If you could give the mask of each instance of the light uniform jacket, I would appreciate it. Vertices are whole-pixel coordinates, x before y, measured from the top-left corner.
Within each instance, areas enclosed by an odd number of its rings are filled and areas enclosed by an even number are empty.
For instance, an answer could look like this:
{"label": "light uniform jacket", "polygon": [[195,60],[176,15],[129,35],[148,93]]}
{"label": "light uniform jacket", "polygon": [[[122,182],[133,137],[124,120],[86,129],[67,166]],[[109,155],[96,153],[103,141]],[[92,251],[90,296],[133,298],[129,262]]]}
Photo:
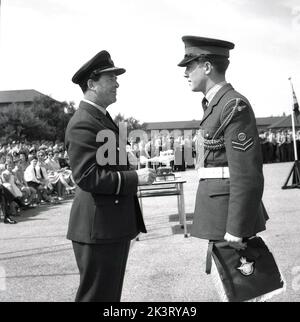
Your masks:
{"label": "light uniform jacket", "polygon": [[[78,109],[70,121],[67,127],[65,140],[70,162],[73,178],[78,186],[72,206],[70,216],[67,238],[74,241],[85,243],[102,243],[127,239],[127,240],[135,238],[139,232],[147,232],[145,227],[136,193],[137,193],[138,177],[136,171],[130,170],[128,165],[118,165],[119,153],[119,133],[118,128],[112,120],[109,115],[105,115],[95,107],[87,103],[82,101]],[[96,158],[98,150],[103,143],[98,142],[97,135],[101,130],[111,130],[115,134],[116,142],[116,165],[99,165]]]}
{"label": "light uniform jacket", "polygon": [[211,150],[203,167],[229,167],[230,179],[208,179],[200,180],[197,193],[193,225],[192,230],[192,236],[212,240],[222,240],[226,232],[238,237],[250,237],[261,231],[265,230],[265,222],[269,218],[262,203],[264,180],[262,170],[262,158],[261,151],[254,113],[247,99],[233,89],[230,84],[226,84],[216,94],[205,111],[199,128],[204,131],[204,138],[209,141],[220,126],[222,121],[227,117],[235,104],[235,100],[224,108],[229,101],[239,98],[243,99],[230,122],[218,137],[223,137],[224,143],[222,148]]}

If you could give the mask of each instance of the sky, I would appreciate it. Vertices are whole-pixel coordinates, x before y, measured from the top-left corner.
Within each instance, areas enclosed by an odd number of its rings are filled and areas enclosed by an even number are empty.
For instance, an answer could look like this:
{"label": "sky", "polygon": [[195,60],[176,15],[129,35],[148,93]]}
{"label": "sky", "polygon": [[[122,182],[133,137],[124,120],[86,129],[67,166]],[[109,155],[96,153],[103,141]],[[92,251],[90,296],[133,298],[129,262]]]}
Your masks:
{"label": "sky", "polygon": [[291,113],[292,107],[292,97],[290,84],[287,78],[292,77],[296,94],[300,101],[300,0],[108,0],[2,0],[0,22],[0,90],[34,89],[61,101],[73,101],[78,105],[82,96],[81,88],[71,82],[72,75],[87,61],[97,53],[104,49],[109,51],[116,66],[126,68],[126,73],[118,77],[119,85],[117,102],[108,108],[113,117],[120,112],[127,117],[132,116],[143,122],[175,121],[201,119],[203,114],[201,104],[202,94],[192,92],[183,76],[185,70],[177,65],[184,55],[184,45],[181,39],[183,35],[191,35],[222,39],[235,43],[235,47],[230,54],[230,64],[226,77],[233,87],[249,99],[257,117],[270,116],[278,116]]}

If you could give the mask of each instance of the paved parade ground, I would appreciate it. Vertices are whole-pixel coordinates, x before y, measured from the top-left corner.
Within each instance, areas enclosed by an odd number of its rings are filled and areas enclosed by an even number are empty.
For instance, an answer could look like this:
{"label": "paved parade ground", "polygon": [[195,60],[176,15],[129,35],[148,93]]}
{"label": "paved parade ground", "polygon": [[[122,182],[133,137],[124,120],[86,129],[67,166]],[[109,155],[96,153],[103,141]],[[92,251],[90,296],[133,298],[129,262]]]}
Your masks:
{"label": "paved parade ground", "polygon": [[[145,221],[149,232],[140,236],[140,241],[132,243],[124,283],[122,301],[130,302],[173,301],[184,302],[219,301],[210,277],[205,274],[205,261],[207,242],[192,238],[184,238],[182,230],[178,222],[177,203],[175,195],[167,197],[148,198],[143,201]],[[44,206],[23,212],[17,225],[6,225],[0,222],[0,301],[73,301],[78,284],[79,277],[70,241],[65,239],[70,207],[73,200],[69,199],[58,205]],[[300,301],[300,189],[281,190],[281,187],[289,173],[293,163],[264,164],[265,188],[263,200],[270,217],[266,232],[261,234],[274,254],[287,283],[287,288],[285,293],[276,297],[271,301]],[[185,187],[185,199],[189,230],[190,228],[197,186],[197,177],[194,169],[176,174],[187,180]]]}

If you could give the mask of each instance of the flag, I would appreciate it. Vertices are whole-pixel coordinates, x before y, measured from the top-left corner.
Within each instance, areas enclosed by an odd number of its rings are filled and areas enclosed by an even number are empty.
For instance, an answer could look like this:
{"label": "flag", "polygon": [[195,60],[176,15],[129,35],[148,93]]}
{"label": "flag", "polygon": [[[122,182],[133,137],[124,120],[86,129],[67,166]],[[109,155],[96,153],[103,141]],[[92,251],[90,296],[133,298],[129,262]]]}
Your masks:
{"label": "flag", "polygon": [[300,123],[300,115],[299,106],[296,95],[294,90],[293,85],[291,81],[291,78],[289,78],[289,79],[291,83],[293,98],[293,110],[295,118],[295,121],[298,123]]}

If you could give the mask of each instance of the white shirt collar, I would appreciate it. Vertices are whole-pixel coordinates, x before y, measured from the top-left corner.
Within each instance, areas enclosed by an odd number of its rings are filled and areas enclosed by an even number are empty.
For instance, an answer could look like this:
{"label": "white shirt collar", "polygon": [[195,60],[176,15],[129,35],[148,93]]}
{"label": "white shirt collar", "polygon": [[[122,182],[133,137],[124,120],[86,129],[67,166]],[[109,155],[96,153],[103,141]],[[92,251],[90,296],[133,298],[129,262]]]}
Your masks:
{"label": "white shirt collar", "polygon": [[106,115],[106,111],[107,113],[106,109],[99,105],[91,101],[86,99],[83,99],[81,100],[95,107],[99,110],[105,115]]}
{"label": "white shirt collar", "polygon": [[208,104],[210,104],[212,100],[217,93],[223,86],[227,84],[227,83],[228,82],[225,81],[221,82],[215,85],[207,92],[205,96],[208,101]]}

